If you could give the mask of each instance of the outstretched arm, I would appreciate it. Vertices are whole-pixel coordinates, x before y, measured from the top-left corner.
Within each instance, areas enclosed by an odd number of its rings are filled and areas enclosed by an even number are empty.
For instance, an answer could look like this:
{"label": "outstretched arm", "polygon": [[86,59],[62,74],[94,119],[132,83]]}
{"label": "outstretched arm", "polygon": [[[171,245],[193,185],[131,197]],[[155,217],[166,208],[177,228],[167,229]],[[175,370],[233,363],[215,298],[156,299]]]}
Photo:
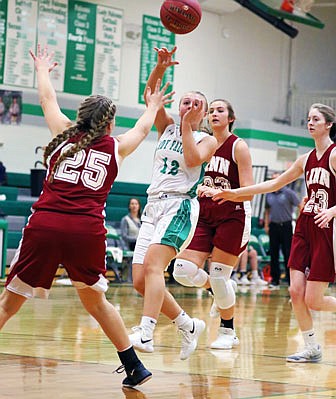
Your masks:
{"label": "outstretched arm", "polygon": [[147,108],[142,116],[138,120],[134,127],[124,134],[117,136],[117,140],[119,141],[119,145],[118,149],[121,160],[128,155],[133,152],[146,137],[151,129],[158,111],[161,108],[166,104],[173,102],[171,98],[175,92],[165,93],[170,83],[166,83],[164,87],[160,90],[161,79],[159,79],[156,83],[153,93],[149,87],[147,88],[146,99]]}
{"label": "outstretched arm", "polygon": [[47,46],[42,51],[39,43],[37,49],[37,54],[35,55],[32,50],[28,51],[33,59],[37,75],[38,91],[40,103],[45,117],[45,119],[53,137],[62,132],[72,124],[70,120],[62,113],[57,102],[56,93],[52,85],[50,78],[50,72],[57,66],[57,62],[53,62],[53,53],[48,54]]}
{"label": "outstretched arm", "polygon": [[[154,48],[157,53],[157,63],[150,75],[147,82],[144,95],[145,97],[146,104],[147,102],[146,94],[149,87],[153,93],[156,83],[158,79],[162,79],[167,68],[176,65],[180,63],[177,61],[173,61],[172,58],[177,48],[176,46],[170,51],[166,48],[160,48],[162,49]],[[154,124],[160,136],[168,125],[174,123],[173,118],[168,114],[163,106],[162,106],[158,112]]]}

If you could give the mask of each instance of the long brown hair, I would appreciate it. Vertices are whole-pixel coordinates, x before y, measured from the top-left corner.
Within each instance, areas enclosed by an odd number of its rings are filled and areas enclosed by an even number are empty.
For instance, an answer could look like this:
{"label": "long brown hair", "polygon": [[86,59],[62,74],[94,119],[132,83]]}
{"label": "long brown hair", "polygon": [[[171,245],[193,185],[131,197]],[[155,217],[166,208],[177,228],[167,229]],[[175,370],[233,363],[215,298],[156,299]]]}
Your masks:
{"label": "long brown hair", "polygon": [[332,125],[330,129],[329,136],[332,141],[336,143],[336,114],[334,110],[334,109],[329,106],[323,104],[317,103],[311,105],[310,109],[316,109],[324,116],[325,120],[327,123],[331,123]]}
{"label": "long brown hair", "polygon": [[43,164],[47,167],[47,160],[51,153],[57,148],[59,144],[69,139],[78,135],[82,135],[78,142],[73,143],[70,149],[59,155],[52,169],[48,181],[52,182],[57,168],[64,159],[72,156],[81,150],[86,148],[95,140],[105,135],[107,125],[112,122],[115,116],[116,108],[111,99],[100,95],[93,95],[86,98],[80,105],[77,114],[76,123],[72,126],[56,136],[46,147],[44,153]]}
{"label": "long brown hair", "polygon": [[232,129],[234,122],[236,119],[235,113],[231,104],[228,100],[224,99],[215,99],[210,102],[210,107],[215,102],[222,102],[226,104],[228,112],[228,118],[233,120],[230,122],[229,123],[229,132],[233,133],[232,132]]}

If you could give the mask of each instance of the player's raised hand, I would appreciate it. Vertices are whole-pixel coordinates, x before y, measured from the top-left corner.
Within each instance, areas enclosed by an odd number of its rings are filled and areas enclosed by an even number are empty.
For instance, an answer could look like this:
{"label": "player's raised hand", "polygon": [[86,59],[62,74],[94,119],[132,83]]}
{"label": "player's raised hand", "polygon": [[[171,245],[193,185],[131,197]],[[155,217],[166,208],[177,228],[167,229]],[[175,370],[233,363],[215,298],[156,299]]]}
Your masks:
{"label": "player's raised hand", "polygon": [[37,47],[37,51],[36,55],[32,50],[29,50],[29,52],[34,61],[34,63],[36,71],[37,71],[44,68],[48,69],[48,72],[51,72],[58,64],[57,62],[53,61],[54,52],[48,53],[48,49],[46,45],[42,51],[40,43]]}
{"label": "player's raised hand", "polygon": [[179,62],[172,59],[174,53],[176,52],[177,48],[175,45],[174,47],[170,52],[166,47],[160,48],[155,47],[154,50],[157,51],[158,56],[157,63],[158,65],[166,68],[170,66],[177,65],[179,64]]}
{"label": "player's raised hand", "polygon": [[203,101],[199,99],[195,100],[193,100],[190,107],[187,112],[183,115],[182,120],[183,123],[188,123],[192,124],[195,120],[197,120],[204,114]]}
{"label": "player's raised hand", "polygon": [[147,88],[146,95],[146,103],[148,107],[152,105],[156,106],[160,108],[167,104],[171,103],[175,100],[171,98],[175,93],[175,91],[174,91],[167,93],[166,92],[171,83],[167,82],[161,89],[161,79],[158,79],[156,83],[154,91],[152,92],[150,87]]}

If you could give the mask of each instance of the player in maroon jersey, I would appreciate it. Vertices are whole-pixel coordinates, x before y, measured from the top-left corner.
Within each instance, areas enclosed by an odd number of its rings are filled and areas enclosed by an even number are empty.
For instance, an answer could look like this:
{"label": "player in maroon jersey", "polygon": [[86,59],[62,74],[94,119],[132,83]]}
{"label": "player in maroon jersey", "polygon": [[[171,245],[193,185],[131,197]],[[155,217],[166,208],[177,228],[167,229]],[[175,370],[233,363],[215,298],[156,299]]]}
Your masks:
{"label": "player in maroon jersey", "polygon": [[[220,205],[205,197],[199,198],[200,206],[200,214],[195,233],[191,242],[185,251],[178,255],[174,267],[174,279],[183,285],[210,288],[214,296],[214,303],[220,315],[220,325],[217,339],[209,345],[213,349],[229,349],[239,344],[239,340],[235,332],[233,323],[235,299],[235,283],[230,278],[232,271],[238,260],[240,255],[245,249],[249,241],[251,226],[251,209],[250,200],[251,196],[238,203],[232,202],[226,202]],[[218,99],[210,102],[208,120],[218,144],[217,149],[206,168],[203,185],[214,189],[235,188],[253,184],[251,156],[246,142],[237,137],[232,131],[235,115],[231,105],[227,100]],[[205,262],[211,256],[209,264],[209,276],[203,269]]]}
{"label": "player in maroon jersey", "polygon": [[106,97],[97,95],[86,98],[81,104],[78,110],[77,120],[74,125],[61,111],[49,75],[56,65],[46,48],[42,51],[39,45],[37,55],[30,53],[34,61],[37,77],[39,97],[46,121],[52,135],[52,139],[45,149],[44,162],[48,169],[41,196],[33,206],[33,211],[23,232],[23,238],[12,262],[5,289],[0,298],[0,328],[16,313],[27,299],[34,296],[47,297],[59,264],[64,266],[77,291],[84,308],[98,321],[107,336],[115,346],[127,375],[122,385],[132,387],[143,383],[151,377],[151,373],[143,366],[130,343],[123,321],[113,305],[107,301],[105,294],[109,284],[105,276],[105,266],[106,230],[104,226],[104,208],[107,196],[116,177],[121,161],[136,149],[150,131],[159,108],[170,102],[172,93],[164,95],[168,85],[161,90],[159,80],[154,90],[147,89],[147,108],[134,127],[127,132],[114,138],[110,136],[114,127],[116,107],[111,100]]}
{"label": "player in maroon jersey", "polygon": [[311,310],[328,311],[336,312],[336,298],[324,294],[329,284],[335,282],[335,266],[336,262],[334,254],[336,246],[335,238],[336,194],[336,135],[336,113],[331,107],[321,104],[312,104],[308,116],[307,127],[315,143],[315,148],[309,152],[300,156],[289,169],[275,179],[252,186],[233,190],[225,190],[219,193],[211,189],[203,189],[203,195],[213,196],[213,200],[221,202],[226,200],[237,201],[243,196],[276,191],[282,187],[292,182],[304,174],[308,198],[297,221],[288,264],[291,279],[290,288],[293,309],[303,336],[305,346],[304,350],[287,357],[287,361],[299,363],[312,363],[319,362],[322,358],[321,347],[316,341],[311,314]]}

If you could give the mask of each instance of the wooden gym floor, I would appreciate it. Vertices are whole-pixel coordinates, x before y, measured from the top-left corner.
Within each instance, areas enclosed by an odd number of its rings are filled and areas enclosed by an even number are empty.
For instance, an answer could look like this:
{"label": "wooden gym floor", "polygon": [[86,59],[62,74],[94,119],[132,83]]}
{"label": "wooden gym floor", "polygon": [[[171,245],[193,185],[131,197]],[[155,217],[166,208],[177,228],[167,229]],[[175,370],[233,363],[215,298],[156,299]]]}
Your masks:
{"label": "wooden gym floor", "polygon": [[[215,338],[218,321],[208,317],[212,299],[204,291],[175,285],[168,287],[186,311],[205,320],[208,327],[201,337],[197,351],[186,361],[179,361],[179,337],[174,326],[164,316],[160,318],[155,334],[155,352],[151,354],[140,354],[141,359],[153,373],[153,379],[136,390],[123,390],[120,385],[125,374],[112,374],[119,364],[115,350],[93,319],[82,309],[73,287],[54,285],[49,300],[34,299],[27,302],[16,316],[7,323],[0,334],[0,399],[10,398],[21,399],[91,399],[102,398],[155,399],[240,399],[271,398],[290,399],[312,398],[317,399],[336,398],[336,315],[331,313],[314,313],[314,317],[318,339],[323,347],[323,361],[318,364],[286,364],[285,356],[302,348],[302,339],[292,312],[286,286],[276,291],[265,290],[261,292],[248,289],[238,293],[235,322],[241,345],[235,349],[223,351],[209,350],[209,343]],[[108,291],[108,299],[119,308],[128,329],[139,323],[143,301],[129,284],[111,285]],[[335,296],[335,287],[329,290]]]}

